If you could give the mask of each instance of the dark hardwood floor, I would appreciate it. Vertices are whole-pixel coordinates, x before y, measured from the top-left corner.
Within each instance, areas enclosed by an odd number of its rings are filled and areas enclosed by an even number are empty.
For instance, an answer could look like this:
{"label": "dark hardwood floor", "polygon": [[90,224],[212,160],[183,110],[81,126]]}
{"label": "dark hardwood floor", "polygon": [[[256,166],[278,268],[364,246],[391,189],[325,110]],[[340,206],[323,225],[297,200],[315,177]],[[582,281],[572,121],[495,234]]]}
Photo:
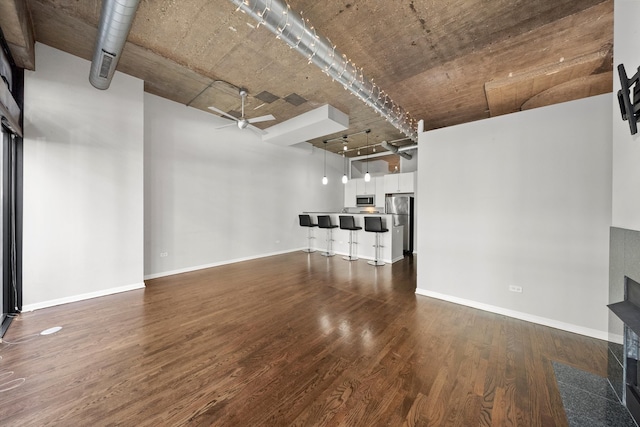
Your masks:
{"label": "dark hardwood floor", "polygon": [[[567,426],[551,363],[551,359],[606,377],[606,343],[601,341],[425,297],[416,296],[416,258],[376,268],[361,260],[353,262],[298,252],[147,281],[146,289],[25,313],[13,321],[0,350],[0,426],[183,426],[279,426],[283,425],[408,426]],[[56,334],[41,337],[39,331],[58,325],[64,328]]]}

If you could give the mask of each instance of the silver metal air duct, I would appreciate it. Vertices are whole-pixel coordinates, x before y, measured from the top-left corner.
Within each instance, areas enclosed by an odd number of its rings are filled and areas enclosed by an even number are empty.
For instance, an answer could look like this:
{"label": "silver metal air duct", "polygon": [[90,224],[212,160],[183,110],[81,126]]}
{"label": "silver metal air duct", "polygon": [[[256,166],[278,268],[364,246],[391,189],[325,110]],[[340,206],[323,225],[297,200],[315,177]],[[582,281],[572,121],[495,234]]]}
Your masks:
{"label": "silver metal air duct", "polygon": [[398,147],[395,146],[390,144],[386,141],[382,141],[381,146],[387,150],[392,152],[408,160],[412,160],[412,155],[409,154],[405,152],[400,151]]}
{"label": "silver metal air duct", "polygon": [[90,72],[89,81],[95,88],[104,90],[108,89],[132,25],[133,19],[138,8],[139,0],[103,0],[101,16],[98,32],[94,49],[94,53]]}
{"label": "silver metal air duct", "polygon": [[413,140],[417,139],[417,122],[401,107],[392,101],[390,97],[373,82],[364,76],[362,67],[359,69],[331,43],[329,39],[317,33],[313,26],[298,13],[291,10],[289,6],[285,0],[230,0],[242,11],[258,21],[259,25],[263,25],[297,51],[320,68],[323,72],[339,82],[347,89],[384,117],[396,128]]}
{"label": "silver metal air duct", "polygon": [[398,151],[401,152],[413,150],[415,150],[418,148],[418,144],[415,144],[411,145],[399,147],[398,146]]}

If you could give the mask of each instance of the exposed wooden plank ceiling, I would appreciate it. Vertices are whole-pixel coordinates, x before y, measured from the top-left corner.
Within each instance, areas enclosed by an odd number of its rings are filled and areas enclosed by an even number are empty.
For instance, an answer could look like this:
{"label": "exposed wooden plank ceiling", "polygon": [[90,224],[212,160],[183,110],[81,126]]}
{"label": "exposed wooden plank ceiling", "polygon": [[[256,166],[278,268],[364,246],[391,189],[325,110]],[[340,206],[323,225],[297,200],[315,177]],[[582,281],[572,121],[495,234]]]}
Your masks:
{"label": "exposed wooden plank ceiling", "polygon": [[[303,12],[305,17],[396,101],[418,119],[423,119],[428,130],[612,91],[613,0],[541,0],[534,2],[523,0],[415,0],[406,2],[337,0],[316,1],[290,0],[291,9]],[[278,120],[258,125],[264,128],[328,103],[350,115],[350,134],[370,127],[369,143],[398,139],[404,136],[361,102],[262,27],[256,29],[255,23],[226,0],[142,0],[118,70],[145,80],[145,91],[206,111],[210,105],[229,112],[240,110],[236,87],[248,88],[247,117],[273,114]],[[0,15],[0,27],[10,29],[15,56],[29,69],[28,19],[31,15],[36,40],[90,61],[101,7],[100,0],[27,0],[26,14],[15,12]],[[350,148],[365,146],[364,133],[349,138]],[[23,2],[16,0],[1,0],[0,5],[15,9]],[[341,152],[343,144],[338,140],[327,143],[328,150]],[[324,146],[321,141],[342,135],[336,134],[310,141],[317,146]]]}
{"label": "exposed wooden plank ceiling", "polygon": [[4,0],[0,2],[0,27],[12,53],[17,66],[22,68],[33,69],[35,65],[35,58],[33,46],[34,42],[33,28],[30,16],[25,2],[18,0]]}

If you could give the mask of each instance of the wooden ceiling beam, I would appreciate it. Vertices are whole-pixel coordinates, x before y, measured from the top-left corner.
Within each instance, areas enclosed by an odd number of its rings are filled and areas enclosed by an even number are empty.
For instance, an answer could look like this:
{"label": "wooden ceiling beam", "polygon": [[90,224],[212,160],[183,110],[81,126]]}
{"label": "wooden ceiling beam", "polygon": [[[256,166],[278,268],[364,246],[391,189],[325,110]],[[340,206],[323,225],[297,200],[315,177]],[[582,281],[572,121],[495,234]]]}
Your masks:
{"label": "wooden ceiling beam", "polygon": [[5,0],[0,2],[0,27],[3,33],[15,62],[18,67],[31,70],[35,70],[35,40],[33,27],[30,14],[25,1],[17,0]]}

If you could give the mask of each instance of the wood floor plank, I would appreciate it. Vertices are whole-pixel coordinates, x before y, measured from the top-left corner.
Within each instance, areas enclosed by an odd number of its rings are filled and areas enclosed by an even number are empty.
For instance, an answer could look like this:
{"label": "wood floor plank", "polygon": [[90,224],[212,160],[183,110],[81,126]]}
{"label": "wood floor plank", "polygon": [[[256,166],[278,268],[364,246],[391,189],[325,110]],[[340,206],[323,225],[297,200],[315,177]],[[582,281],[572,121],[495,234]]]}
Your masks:
{"label": "wood floor plank", "polygon": [[[23,384],[0,394],[0,426],[48,425],[225,426],[345,425],[389,426],[567,426],[551,362],[556,360],[601,376],[606,375],[607,343],[415,294],[417,257],[376,268],[361,260],[352,262],[299,252],[244,262],[147,281],[147,288],[21,314],[13,323],[0,347],[0,379],[25,379]],[[41,336],[39,332],[56,324],[64,327],[57,335]]]}

